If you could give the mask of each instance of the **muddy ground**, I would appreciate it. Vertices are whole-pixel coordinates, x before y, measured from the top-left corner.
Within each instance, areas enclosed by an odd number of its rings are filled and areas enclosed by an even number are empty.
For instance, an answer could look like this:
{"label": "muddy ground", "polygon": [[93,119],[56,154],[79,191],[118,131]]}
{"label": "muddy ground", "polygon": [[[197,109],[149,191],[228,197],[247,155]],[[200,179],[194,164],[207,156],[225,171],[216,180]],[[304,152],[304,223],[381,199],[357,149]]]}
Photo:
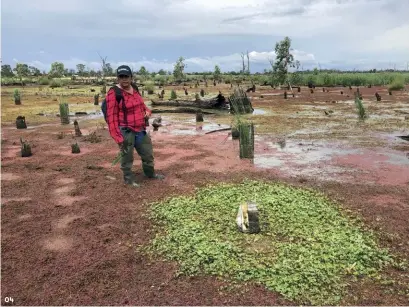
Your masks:
{"label": "muddy ground", "polygon": [[[175,277],[176,264],[149,259],[135,249],[153,237],[150,223],[144,216],[151,202],[173,195],[193,193],[194,188],[212,182],[232,182],[248,178],[269,179],[317,189],[339,202],[350,214],[361,216],[368,228],[376,232],[381,246],[390,248],[394,254],[407,259],[409,254],[409,143],[395,136],[409,134],[409,97],[408,90],[388,95],[385,88],[360,88],[369,117],[364,123],[358,120],[353,101],[353,92],[346,88],[330,88],[328,93],[317,87],[312,95],[306,87],[284,101],[282,91],[265,87],[251,93],[255,114],[247,116],[256,124],[255,157],[253,161],[239,159],[238,142],[230,138],[228,131],[204,134],[208,131],[229,126],[232,120],[231,116],[207,115],[203,125],[197,125],[192,114],[162,114],[164,126],[157,132],[151,131],[157,170],[167,176],[164,182],[143,178],[140,160],[135,153],[135,171],[142,186],[135,189],[123,185],[119,165],[110,166],[117,153],[117,148],[99,115],[78,117],[83,137],[73,137],[73,125],[61,125],[58,117],[34,115],[41,110],[59,112],[54,98],[32,93],[25,95],[22,106],[15,106],[5,90],[2,97],[1,201],[2,235],[2,297],[12,297],[15,305],[280,305],[296,304],[258,286],[247,284],[232,285],[211,277]],[[407,305],[409,279],[407,271],[392,269],[385,273],[385,280],[394,279],[393,283],[360,283],[351,287],[342,305]],[[99,111],[90,99],[73,95],[68,101],[79,109]],[[33,156],[25,158],[20,157],[19,137],[32,143]],[[28,130],[16,130],[13,121],[18,114],[27,116]],[[77,141],[81,149],[81,154],[71,154],[71,144]],[[99,136],[99,142],[93,143],[87,139],[92,132]],[[230,88],[223,85],[210,90],[227,92]],[[376,102],[374,95],[376,91],[382,95],[382,102]],[[65,132],[64,138],[58,138],[59,132]]]}

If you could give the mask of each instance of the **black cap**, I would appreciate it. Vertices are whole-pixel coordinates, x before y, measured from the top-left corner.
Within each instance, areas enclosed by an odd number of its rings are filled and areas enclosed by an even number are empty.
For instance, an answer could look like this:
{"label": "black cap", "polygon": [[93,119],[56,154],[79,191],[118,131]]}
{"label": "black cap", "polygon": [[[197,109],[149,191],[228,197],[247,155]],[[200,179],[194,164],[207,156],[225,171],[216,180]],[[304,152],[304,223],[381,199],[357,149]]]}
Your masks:
{"label": "black cap", "polygon": [[129,66],[125,65],[122,65],[117,68],[117,76],[124,75],[128,76],[132,76],[132,72]]}

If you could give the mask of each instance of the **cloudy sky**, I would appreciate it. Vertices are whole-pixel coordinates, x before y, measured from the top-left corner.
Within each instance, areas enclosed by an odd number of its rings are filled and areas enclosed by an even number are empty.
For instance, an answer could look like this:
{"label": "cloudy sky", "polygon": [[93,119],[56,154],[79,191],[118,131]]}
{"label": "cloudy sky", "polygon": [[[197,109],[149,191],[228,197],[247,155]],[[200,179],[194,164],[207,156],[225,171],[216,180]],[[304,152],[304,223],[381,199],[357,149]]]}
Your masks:
{"label": "cloudy sky", "polygon": [[2,43],[2,63],[14,66],[16,62],[23,62],[48,72],[51,62],[58,61],[63,62],[66,68],[75,68],[76,64],[82,63],[93,69],[100,69],[99,53],[107,58],[114,68],[125,62],[137,70],[143,64],[149,71],[171,70],[178,57],[183,56],[186,60],[186,71],[210,71],[217,63],[223,71],[241,70],[241,52],[250,51],[251,72],[262,71],[270,66],[268,59],[273,59],[275,43],[288,35],[292,40],[293,53],[305,69],[317,67],[326,68],[353,69],[388,68],[405,69],[409,61],[409,0],[118,0],[114,1],[92,0],[1,0]]}

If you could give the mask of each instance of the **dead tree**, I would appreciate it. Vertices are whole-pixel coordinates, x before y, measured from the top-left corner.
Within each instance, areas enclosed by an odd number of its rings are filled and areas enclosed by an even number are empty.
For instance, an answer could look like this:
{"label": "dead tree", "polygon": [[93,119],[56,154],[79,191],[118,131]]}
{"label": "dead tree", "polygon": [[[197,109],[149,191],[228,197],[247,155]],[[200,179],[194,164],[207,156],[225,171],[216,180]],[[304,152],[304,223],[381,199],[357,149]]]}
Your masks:
{"label": "dead tree", "polygon": [[105,73],[107,69],[107,61],[106,63],[107,58],[105,55],[104,59],[98,52],[98,54],[101,60],[102,64],[101,66],[102,70],[102,77],[103,85],[107,84],[105,82]]}
{"label": "dead tree", "polygon": [[245,65],[245,61],[244,60],[245,54],[243,53],[241,53],[242,63],[242,72],[244,73],[246,68]]}
{"label": "dead tree", "polygon": [[249,53],[248,50],[246,56],[247,54],[247,73],[250,74],[250,62],[249,57]]}

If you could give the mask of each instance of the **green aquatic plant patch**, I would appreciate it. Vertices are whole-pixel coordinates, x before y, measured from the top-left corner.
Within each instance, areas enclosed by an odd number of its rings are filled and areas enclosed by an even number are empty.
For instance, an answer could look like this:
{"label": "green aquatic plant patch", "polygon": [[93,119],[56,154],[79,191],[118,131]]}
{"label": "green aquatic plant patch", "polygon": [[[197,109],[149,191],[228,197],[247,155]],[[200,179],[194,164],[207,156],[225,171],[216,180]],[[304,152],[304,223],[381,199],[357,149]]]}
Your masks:
{"label": "green aquatic plant patch", "polygon": [[[145,249],[150,253],[178,262],[180,274],[192,275],[207,274],[218,276],[231,280],[253,282],[261,284],[273,291],[277,291],[287,298],[303,304],[335,304],[341,300],[346,284],[357,278],[373,278],[378,275],[381,268],[392,261],[386,250],[378,248],[374,236],[368,231],[363,229],[358,220],[350,218],[341,212],[337,206],[322,194],[312,191],[281,184],[255,181],[245,181],[240,184],[217,184],[198,189],[195,195],[170,198],[152,205],[150,215],[155,224],[156,236]],[[244,234],[238,231],[235,219],[239,205],[248,200],[256,202],[260,213],[261,232],[257,234]]]}

